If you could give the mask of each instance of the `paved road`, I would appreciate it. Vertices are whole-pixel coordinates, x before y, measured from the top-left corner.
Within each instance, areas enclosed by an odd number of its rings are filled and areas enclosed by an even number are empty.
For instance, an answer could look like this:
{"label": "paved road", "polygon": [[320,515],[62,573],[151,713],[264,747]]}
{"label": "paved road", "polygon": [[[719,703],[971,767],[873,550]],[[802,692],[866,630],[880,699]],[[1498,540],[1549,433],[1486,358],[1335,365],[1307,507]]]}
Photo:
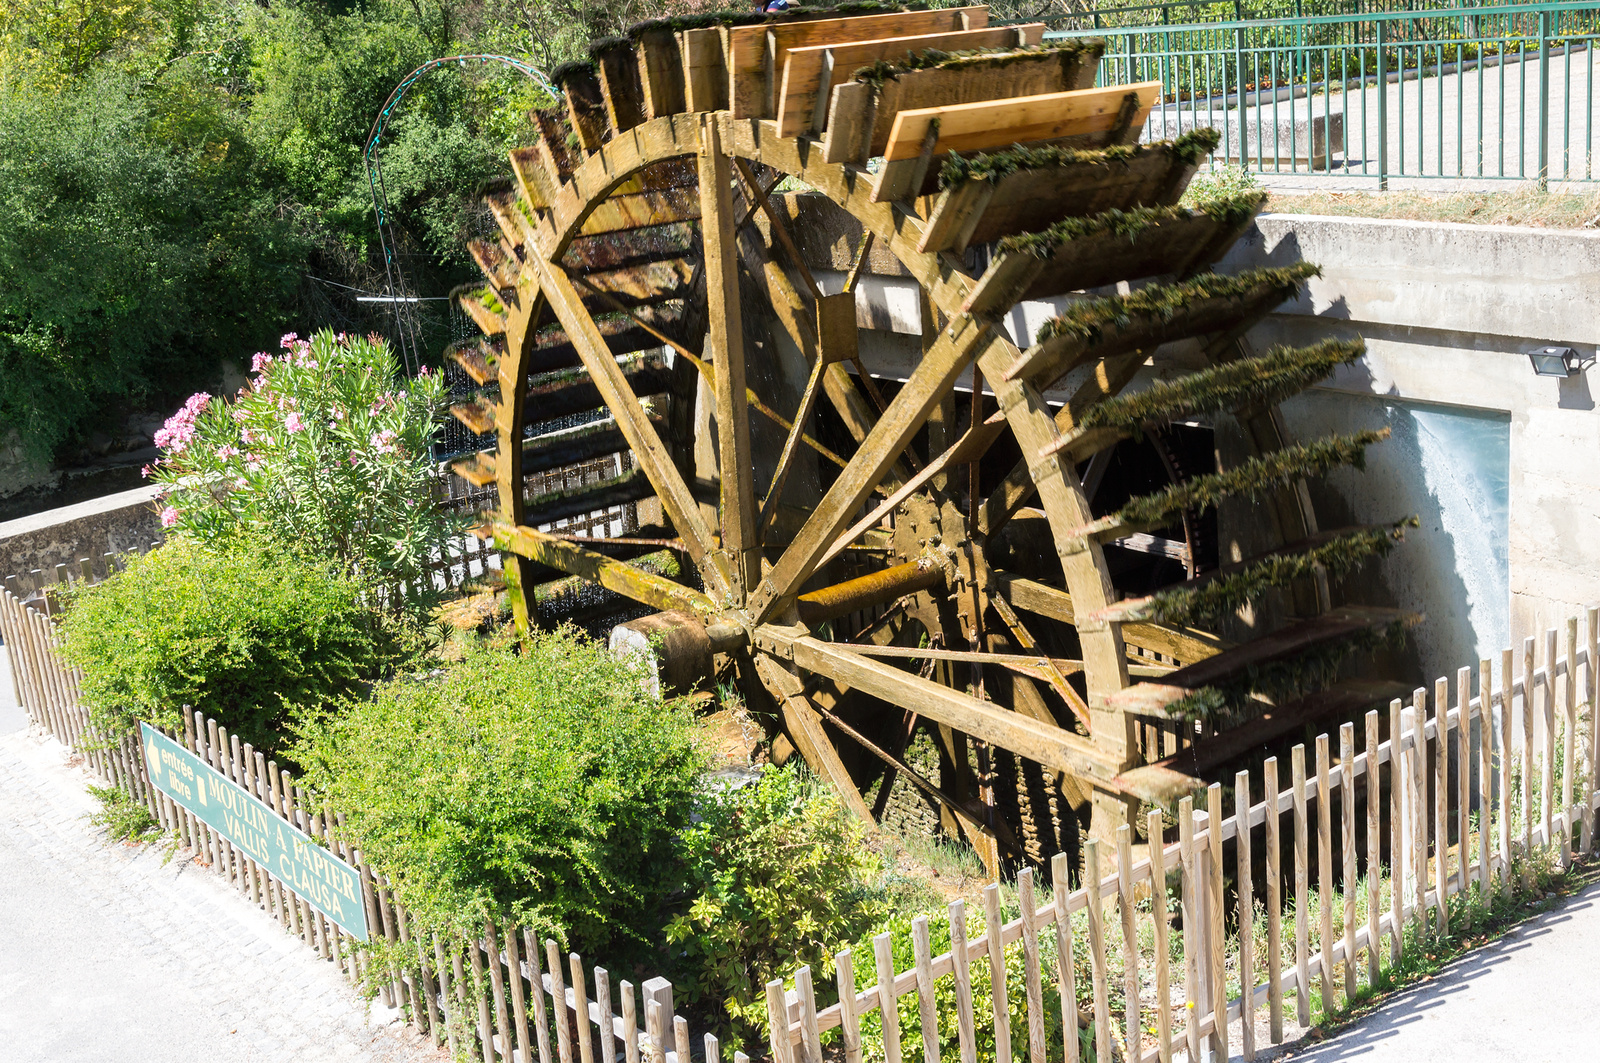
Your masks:
{"label": "paved road", "polygon": [[1325,1042],[1298,1048],[1282,1057],[1301,1063],[1331,1063],[1358,1060],[1374,1063],[1573,1063],[1600,1058],[1594,1025],[1595,1008],[1600,1004],[1600,961],[1595,950],[1600,940],[1600,883],[1594,883],[1557,910],[1525,922],[1502,939],[1463,958],[1430,981],[1394,995],[1369,1016]]}
{"label": "paved road", "polygon": [[[0,1057],[10,1063],[96,1062],[161,1063],[374,1061],[378,1063],[440,1063],[445,1059],[380,1004],[370,1012],[338,971],[213,875],[178,857],[164,866],[160,849],[112,845],[85,819],[95,805],[83,790],[88,775],[67,763],[61,746],[20,731],[0,734]],[[9,699],[0,673],[0,703]],[[0,731],[7,715],[0,704]]]}

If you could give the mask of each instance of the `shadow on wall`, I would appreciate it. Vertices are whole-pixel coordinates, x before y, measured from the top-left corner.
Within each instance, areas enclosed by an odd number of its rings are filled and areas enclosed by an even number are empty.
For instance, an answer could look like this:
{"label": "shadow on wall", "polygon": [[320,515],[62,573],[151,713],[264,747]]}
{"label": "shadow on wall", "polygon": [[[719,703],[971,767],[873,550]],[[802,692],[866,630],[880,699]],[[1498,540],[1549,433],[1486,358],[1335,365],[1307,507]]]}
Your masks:
{"label": "shadow on wall", "polygon": [[1426,684],[1510,645],[1508,541],[1510,418],[1502,413],[1313,389],[1283,404],[1282,415],[1290,436],[1297,439],[1388,427],[1392,437],[1368,450],[1365,472],[1341,468],[1311,487],[1318,522],[1324,529],[1350,524],[1377,524],[1416,514],[1421,523],[1388,558],[1347,578],[1343,590],[1348,600],[1375,605],[1394,605],[1425,613],[1425,623],[1412,634],[1411,669],[1398,660],[1383,663],[1403,666],[1390,674],[1418,681]]}

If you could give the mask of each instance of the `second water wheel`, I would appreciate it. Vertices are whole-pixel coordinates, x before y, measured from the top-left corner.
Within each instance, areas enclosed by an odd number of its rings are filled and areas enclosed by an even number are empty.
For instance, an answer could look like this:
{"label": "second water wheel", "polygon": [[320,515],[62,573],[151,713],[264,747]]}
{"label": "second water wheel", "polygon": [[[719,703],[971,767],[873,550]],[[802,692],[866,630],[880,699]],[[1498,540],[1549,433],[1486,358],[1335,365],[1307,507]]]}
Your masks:
{"label": "second water wheel", "polygon": [[[1395,528],[1317,531],[1298,480],[1359,457],[1370,436],[1285,446],[1273,406],[1361,353],[1359,343],[1250,354],[1239,338],[1314,272],[1305,264],[1222,276],[1210,270],[1263,206],[1254,191],[1176,205],[1218,138],[1207,129],[1164,143],[1135,145],[1160,84],[1094,87],[1097,46],[1041,46],[1042,25],[988,27],[985,7],[853,16],[717,14],[642,24],[554,73],[566,107],[539,113],[540,141],[511,153],[513,179],[487,196],[501,235],[472,245],[487,281],[456,293],[485,335],[452,353],[486,388],[455,413],[496,445],[455,465],[461,475],[499,490],[492,522],[518,624],[537,619],[535,588],[564,576],[657,612],[634,624],[689,679],[725,668],[858,815],[873,815],[862,792],[887,776],[907,779],[989,862],[1047,862],[1083,824],[1109,837],[1141,801],[1169,802],[1246,733],[1260,741],[1271,668],[1394,627],[1396,611],[1329,607],[1326,572],[1392,543]],[[862,278],[892,270],[910,279],[920,298],[921,336],[903,374],[873,376],[861,355],[871,316]],[[1268,531],[1261,557],[1197,563],[1200,516],[1222,498],[1253,498]],[[1233,416],[1256,452],[1222,469],[1172,456],[1174,422]],[[1273,706],[1277,727],[1378,701],[1388,690],[1349,681]],[[1220,638],[1221,619],[1278,586],[1297,620],[1243,645]],[[614,475],[575,490],[529,491],[534,475],[615,453]],[[612,536],[563,532],[563,517],[632,505],[640,526]],[[1143,567],[1133,599],[1107,549],[1179,560]],[[939,745],[936,772],[906,763],[905,742],[919,726]],[[1126,392],[1160,348],[1163,381]],[[1135,484],[1125,471],[1143,461],[1156,479]],[[1019,326],[1021,305],[1050,311]]]}

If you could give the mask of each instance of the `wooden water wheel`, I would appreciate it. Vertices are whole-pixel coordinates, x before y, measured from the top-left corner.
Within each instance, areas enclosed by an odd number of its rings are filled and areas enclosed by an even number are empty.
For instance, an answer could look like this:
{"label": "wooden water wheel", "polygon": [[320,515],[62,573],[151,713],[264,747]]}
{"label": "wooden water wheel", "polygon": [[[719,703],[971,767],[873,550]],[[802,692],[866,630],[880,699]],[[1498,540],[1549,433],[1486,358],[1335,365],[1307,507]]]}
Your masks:
{"label": "wooden water wheel", "polygon": [[[1085,823],[1108,835],[1141,800],[1167,801],[1242,749],[1331,712],[1368,705],[1388,691],[1351,682],[1196,728],[1195,699],[1287,659],[1396,621],[1393,611],[1330,609],[1317,550],[1385,537],[1366,528],[1318,535],[1296,478],[1358,457],[1366,438],[1286,449],[1272,404],[1360,353],[1350,345],[1250,356],[1239,337],[1305,280],[1306,266],[1222,276],[1209,271],[1262,206],[1255,193],[1176,205],[1217,138],[1210,130],[1135,147],[1160,84],[1095,86],[1096,45],[1041,46],[1041,24],[988,27],[985,7],[857,15],[714,15],[642,24],[554,73],[566,106],[537,114],[542,139],[510,154],[514,179],[487,196],[502,233],[472,246],[487,281],[456,293],[485,335],[451,353],[486,389],[455,414],[496,442],[455,469],[500,494],[492,522],[518,624],[529,624],[540,584],[573,576],[660,614],[643,622],[693,674],[726,667],[805,759],[862,816],[872,815],[863,791],[905,779],[989,861],[1045,861]],[[1123,597],[1106,553],[1142,550],[1180,566],[1146,568],[1140,589],[1192,594],[1260,564],[1196,565],[1196,526],[1218,496],[1257,498],[1271,559],[1310,555],[1314,562],[1278,580],[1293,622],[1247,644],[1159,618],[1151,597]],[[920,293],[921,340],[904,374],[873,374],[864,360],[862,277],[897,272]],[[1162,445],[1174,420],[1233,415],[1258,453],[1228,469],[1179,469]],[[1095,503],[1116,453],[1157,456],[1169,482],[1111,491],[1116,507]],[[575,490],[531,491],[532,476],[615,453],[614,475]],[[563,533],[563,517],[632,505],[642,526],[612,537]],[[1123,394],[1158,348],[1183,354],[1161,371],[1170,384]],[[906,742],[919,727],[938,744],[938,771],[907,763]],[[1055,309],[1037,328],[1015,324],[1023,302]],[[551,433],[560,418],[589,413],[586,424]]]}

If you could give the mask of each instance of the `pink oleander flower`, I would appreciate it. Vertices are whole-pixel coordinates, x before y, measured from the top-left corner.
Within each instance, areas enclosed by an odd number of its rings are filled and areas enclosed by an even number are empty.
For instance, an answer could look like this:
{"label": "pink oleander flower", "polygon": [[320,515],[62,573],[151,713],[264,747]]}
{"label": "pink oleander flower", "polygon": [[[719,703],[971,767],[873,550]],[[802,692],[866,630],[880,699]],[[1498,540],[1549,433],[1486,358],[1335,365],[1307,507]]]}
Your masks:
{"label": "pink oleander flower", "polygon": [[227,460],[241,453],[237,448],[230,445],[225,445],[216,449],[216,455],[219,460]]}
{"label": "pink oleander flower", "polygon": [[304,431],[306,426],[298,412],[291,412],[284,423],[286,428],[290,433]]}
{"label": "pink oleander flower", "polygon": [[371,445],[380,453],[397,453],[399,448],[395,443],[397,432],[386,429],[381,431],[373,433],[370,438]]}
{"label": "pink oleander flower", "polygon": [[182,452],[194,436],[197,416],[205,409],[211,398],[208,393],[200,392],[191,396],[180,409],[164,422],[163,428],[154,433],[154,441],[157,446],[175,453]]}
{"label": "pink oleander flower", "polygon": [[248,427],[241,428],[240,435],[241,441],[247,444],[252,444],[255,440],[254,434]]}
{"label": "pink oleander flower", "polygon": [[427,377],[431,375],[431,369],[429,366],[423,365],[419,371],[419,376],[423,377]]}
{"label": "pink oleander flower", "polygon": [[299,340],[298,333],[291,332],[283,335],[280,340],[280,347],[284,349],[292,349]]}
{"label": "pink oleander flower", "polygon": [[274,359],[269,353],[261,352],[254,355],[252,362],[251,373],[260,374],[264,373],[266,368]]}
{"label": "pink oleander flower", "polygon": [[353,467],[359,464],[359,456],[356,451],[352,450],[349,455],[349,464]]}
{"label": "pink oleander flower", "polygon": [[178,510],[172,506],[168,506],[161,511],[160,518],[161,525],[165,528],[169,528],[173,526],[178,522],[180,515]]}
{"label": "pink oleander flower", "polygon": [[149,478],[152,474],[154,470],[154,465],[146,465],[141,468],[141,474],[142,478]]}

